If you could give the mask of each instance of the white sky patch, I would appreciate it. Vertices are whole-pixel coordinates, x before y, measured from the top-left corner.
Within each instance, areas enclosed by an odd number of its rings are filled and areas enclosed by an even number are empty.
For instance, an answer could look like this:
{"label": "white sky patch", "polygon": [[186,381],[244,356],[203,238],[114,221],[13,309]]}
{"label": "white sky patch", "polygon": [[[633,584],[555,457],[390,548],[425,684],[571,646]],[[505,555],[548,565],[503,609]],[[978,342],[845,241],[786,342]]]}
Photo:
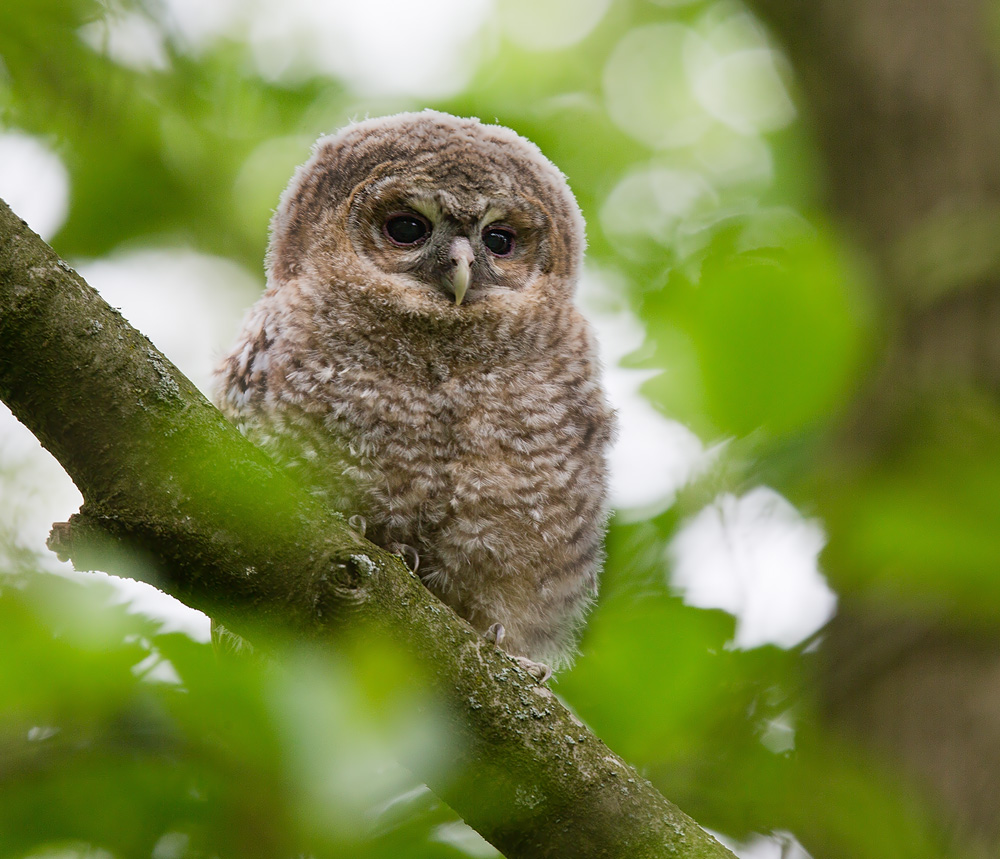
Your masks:
{"label": "white sky patch", "polygon": [[141,614],[157,621],[160,625],[160,633],[169,633],[178,632],[186,634],[194,640],[206,643],[211,640],[210,621],[208,617],[198,610],[189,607],[150,584],[136,579],[118,577],[95,571],[91,575],[106,576],[118,591],[119,603],[127,605],[130,613]]}
{"label": "white sky patch", "polygon": [[[235,339],[243,314],[260,292],[263,282],[232,262],[186,250],[146,251],[124,254],[79,265],[78,270],[112,306],[118,307],[129,321],[147,336],[206,394],[210,393],[213,369]],[[66,520],[83,503],[79,492],[53,457],[45,451],[31,433],[0,404],[0,513],[15,530],[19,544],[40,551],[46,568],[63,572],[70,570],[44,547],[52,523]],[[132,611],[159,620],[164,631],[181,631],[202,642],[209,639],[209,618],[141,581],[116,577],[108,577]]]}
{"label": "white sky patch", "polygon": [[773,48],[759,24],[743,10],[735,12],[729,3],[716,3],[691,25],[668,21],[636,27],[626,33],[611,52],[603,72],[603,88],[608,114],[624,132],[655,150],[667,151],[695,147],[694,154],[722,184],[751,180],[767,180],[771,174],[770,153],[759,135],[783,128],[793,121],[797,113],[784,81],[787,63],[782,54]]}
{"label": "white sky patch", "polygon": [[784,754],[794,750],[796,733],[794,714],[790,710],[786,710],[767,723],[764,727],[760,740],[762,745],[774,754]]}
{"label": "white sky patch", "polygon": [[258,279],[233,262],[187,250],[142,250],[78,264],[78,271],[111,306],[118,308],[129,322],[148,337],[205,395],[210,396],[213,370],[235,340],[244,313],[263,289],[263,275]]}
{"label": "white sky patch", "polygon": [[586,37],[603,18],[611,4],[611,0],[533,0],[500,0],[498,7],[498,18],[503,24],[505,35],[514,43],[529,50],[546,51],[569,47]]}
{"label": "white sky patch", "polygon": [[493,5],[487,0],[439,0],[417,3],[394,0],[334,0],[268,0],[259,4],[250,28],[250,39],[259,69],[265,76],[281,78],[287,73],[295,74],[300,63],[317,72],[329,74],[349,82],[358,91],[367,95],[414,95],[442,97],[460,92],[471,78],[478,62],[469,40],[481,27]]}
{"label": "white sky patch", "polygon": [[455,847],[465,855],[479,859],[491,859],[495,857],[502,857],[500,853],[477,832],[460,820],[439,825],[431,836],[432,840]]}
{"label": "white sky patch", "polygon": [[786,126],[795,118],[795,109],[777,73],[773,51],[766,49],[756,49],[736,52],[717,59],[701,72],[696,80],[694,91],[699,100],[711,114],[739,132],[749,135],[777,130]]}
{"label": "white sky patch", "polygon": [[173,832],[168,832],[161,837],[153,848],[150,859],[182,859],[190,854],[189,847],[190,837],[187,833]]}
{"label": "white sky patch", "polygon": [[167,30],[177,34],[180,47],[200,52],[221,36],[248,41],[258,72],[270,79],[295,79],[317,74],[342,79],[362,95],[442,97],[461,92],[477,68],[479,52],[473,43],[493,9],[493,0],[425,0],[419,3],[393,0],[249,0],[239,3],[228,0],[215,4],[189,0],[165,0]]}
{"label": "white sky patch", "polygon": [[88,859],[115,859],[114,854],[91,845],[87,845],[83,854],[76,846],[66,847],[42,847],[23,855],[25,859],[79,859],[84,856]]}
{"label": "white sky patch", "polygon": [[[56,460],[41,445],[31,432],[16,419],[4,404],[0,402],[0,515],[3,519],[3,536],[13,536],[18,545],[40,552],[48,570],[66,570],[68,566],[60,563],[45,547],[52,523],[67,520],[82,504],[82,496]],[[0,544],[0,563],[4,560],[3,546]]]}
{"label": "white sky patch", "polygon": [[786,499],[768,487],[757,487],[741,497],[723,494],[683,525],[668,548],[669,561],[673,571],[671,584],[682,592],[686,603],[695,607],[725,609],[737,618],[734,647],[751,648],[770,643],[790,648],[814,633],[833,616],[837,600],[818,567],[818,556],[827,539],[819,522],[805,519]]}
{"label": "white sky patch", "polygon": [[796,111],[779,72],[785,61],[781,54],[771,48],[760,25],[744,10],[730,14],[728,4],[718,4],[706,13],[699,27],[707,48],[692,57],[693,62],[689,68],[694,96],[707,112],[741,134],[754,135],[783,128],[794,120]]}
{"label": "white sky patch", "polygon": [[[453,95],[464,89],[476,69],[482,49],[475,39],[494,10],[494,0],[424,0],[418,4],[401,0],[215,0],[162,0],[156,21],[137,12],[113,12],[81,29],[80,36],[87,44],[125,66],[140,70],[164,69],[169,63],[164,40],[168,38],[178,50],[199,55],[223,37],[248,44],[258,71],[266,78],[292,81],[315,75],[326,75],[342,80],[361,95],[438,98]],[[588,0],[589,6],[608,5],[609,0]]]}
{"label": "white sky patch", "polygon": [[719,125],[708,132],[700,141],[694,154],[700,166],[705,169],[707,178],[719,189],[736,186],[747,186],[761,188],[769,186],[773,179],[774,167],[771,149],[767,143],[759,137],[742,135],[723,125]]}
{"label": "white sky patch", "polygon": [[168,61],[163,34],[155,22],[139,12],[111,12],[105,17],[84,25],[79,31],[79,36],[94,50],[107,56],[120,65],[139,71],[167,69]]}
{"label": "white sky patch", "polygon": [[[76,576],[68,563],[61,562],[45,546],[52,524],[67,520],[82,504],[82,496],[62,467],[41,445],[28,429],[18,422],[4,404],[0,404],[0,512],[6,529],[11,529],[19,545],[39,552],[43,570]],[[209,641],[209,620],[204,614],[188,607],[145,582],[99,573],[90,574],[106,577],[118,591],[120,601],[129,605],[130,611],[144,615],[159,622],[164,632],[180,631],[199,641]],[[0,563],[3,563],[3,546],[0,544]]]}
{"label": "white sky patch", "polygon": [[653,149],[667,149],[692,145],[716,122],[693,97],[688,77],[688,67],[700,67],[705,61],[701,56],[711,49],[693,29],[677,23],[655,23],[632,29],[625,34],[613,50],[604,68],[603,86],[607,108],[611,119],[625,132]]}
{"label": "white sky patch", "polygon": [[740,859],[812,859],[792,833],[781,830],[777,830],[769,835],[754,834],[747,842],[739,842],[735,841],[715,832],[710,832],[713,836],[736,855]]}
{"label": "white sky patch", "polygon": [[245,12],[252,5],[245,0],[176,0],[161,0],[166,16],[167,28],[175,38],[180,49],[197,54],[209,47],[217,40],[223,37],[240,38],[242,34],[241,25]]}
{"label": "white sky patch", "polygon": [[132,673],[147,683],[160,683],[172,685],[179,685],[182,681],[174,666],[154,649],[147,658],[132,667]]}
{"label": "white sky patch", "polygon": [[68,172],[61,160],[41,139],[22,132],[0,130],[0,197],[43,239],[48,241],[58,232],[68,216],[70,183]]}
{"label": "white sky patch", "polygon": [[700,205],[717,204],[718,196],[704,177],[694,171],[673,169],[664,167],[648,167],[629,172],[612,190],[605,200],[600,213],[602,228],[610,235],[644,235],[666,245],[672,243],[676,227]]}
{"label": "white sky patch", "polygon": [[588,270],[582,279],[579,297],[580,305],[596,330],[604,372],[604,381],[611,401],[618,413],[619,435],[610,457],[612,506],[620,510],[636,510],[647,516],[655,508],[664,509],[671,504],[677,491],[706,466],[712,457],[695,434],[679,423],[662,416],[639,392],[640,385],[659,371],[631,369],[619,366],[621,360],[641,345],[645,336],[642,326],[627,305],[624,286],[611,275]]}

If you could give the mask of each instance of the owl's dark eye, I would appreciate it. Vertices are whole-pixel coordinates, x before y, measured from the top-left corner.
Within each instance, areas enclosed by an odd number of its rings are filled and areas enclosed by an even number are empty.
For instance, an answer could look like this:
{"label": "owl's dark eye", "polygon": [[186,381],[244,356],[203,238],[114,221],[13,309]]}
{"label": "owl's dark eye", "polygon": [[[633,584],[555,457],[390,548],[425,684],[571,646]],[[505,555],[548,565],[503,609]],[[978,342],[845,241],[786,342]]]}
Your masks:
{"label": "owl's dark eye", "polygon": [[513,251],[515,242],[515,233],[511,228],[492,226],[485,229],[482,234],[483,243],[490,252],[497,256],[503,257],[508,255]]}
{"label": "owl's dark eye", "polygon": [[402,247],[412,247],[423,243],[431,233],[430,223],[423,217],[414,213],[398,213],[389,216],[383,227],[384,234],[395,244]]}

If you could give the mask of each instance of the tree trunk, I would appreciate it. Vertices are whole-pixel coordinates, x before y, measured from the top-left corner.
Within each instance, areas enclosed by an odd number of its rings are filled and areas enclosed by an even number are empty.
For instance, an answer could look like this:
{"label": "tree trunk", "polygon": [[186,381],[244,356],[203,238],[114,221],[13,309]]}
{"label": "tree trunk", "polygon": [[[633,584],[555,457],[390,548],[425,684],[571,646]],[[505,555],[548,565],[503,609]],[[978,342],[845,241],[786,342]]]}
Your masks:
{"label": "tree trunk", "polygon": [[[973,0],[752,0],[752,5],[785,46],[801,85],[805,113],[824,159],[826,201],[838,225],[874,260],[878,298],[887,323],[888,337],[837,445],[839,487],[832,479],[821,483],[820,497],[827,493],[831,571],[845,595],[825,645],[825,701],[830,723],[878,753],[898,759],[945,809],[944,817],[968,839],[993,853],[1000,842],[1000,629],[990,612],[951,611],[933,584],[955,580],[958,571],[945,562],[925,574],[926,592],[900,591],[875,563],[863,570],[858,555],[842,549],[872,501],[866,494],[871,475],[900,475],[903,463],[948,456],[947,444],[976,446],[987,465],[1000,448],[1000,171],[1000,84],[995,4]],[[996,520],[998,486],[991,486],[980,499]],[[970,508],[960,512],[988,528],[981,510]],[[980,581],[985,588],[992,572],[984,568]],[[844,469],[856,478],[844,486]],[[965,440],[957,427],[971,428]]]}

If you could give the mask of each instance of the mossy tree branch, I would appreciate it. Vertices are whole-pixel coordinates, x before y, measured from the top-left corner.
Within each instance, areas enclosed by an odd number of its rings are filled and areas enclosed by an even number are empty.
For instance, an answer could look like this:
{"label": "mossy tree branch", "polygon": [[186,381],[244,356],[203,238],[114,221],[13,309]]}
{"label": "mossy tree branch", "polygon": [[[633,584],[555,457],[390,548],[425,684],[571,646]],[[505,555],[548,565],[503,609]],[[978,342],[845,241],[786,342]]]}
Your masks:
{"label": "mossy tree branch", "polygon": [[580,724],[560,703],[430,594],[396,557],[359,538],[244,438],[144,336],[135,330],[0,201],[0,397],[66,469],[84,496],[83,508],[56,536],[59,548],[85,568],[109,564],[108,547],[143,553],[161,576],[157,583],[189,605],[207,612],[253,642],[255,631],[293,631],[298,638],[331,640],[339,628],[367,622],[400,643],[422,663],[447,707],[458,742],[450,746],[449,776],[416,772],[469,823],[508,857],[685,857],[701,859],[732,856]]}

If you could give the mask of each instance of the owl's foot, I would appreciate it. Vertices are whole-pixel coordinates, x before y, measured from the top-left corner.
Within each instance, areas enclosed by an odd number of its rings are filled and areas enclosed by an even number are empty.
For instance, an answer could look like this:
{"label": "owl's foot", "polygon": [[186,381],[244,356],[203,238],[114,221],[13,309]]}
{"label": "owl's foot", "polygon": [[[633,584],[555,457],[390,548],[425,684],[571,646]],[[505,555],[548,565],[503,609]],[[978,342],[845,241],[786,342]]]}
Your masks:
{"label": "owl's foot", "polygon": [[392,543],[386,548],[394,554],[400,555],[403,561],[412,572],[416,574],[419,568],[420,559],[419,554],[416,549],[409,545],[400,543]]}
{"label": "owl's foot", "polygon": [[537,680],[538,683],[544,683],[552,676],[553,672],[552,668],[544,663],[536,662],[525,657],[519,656],[511,656],[527,673]]}
{"label": "owl's foot", "polygon": [[356,514],[349,517],[348,522],[349,527],[360,537],[364,539],[367,526],[366,518],[358,514]]}
{"label": "owl's foot", "polygon": [[[525,657],[507,654],[516,662],[530,675],[540,683],[546,682],[552,675],[553,671],[547,664],[536,662]],[[483,633],[483,638],[500,647],[506,635],[505,626],[498,622],[493,624]]]}

